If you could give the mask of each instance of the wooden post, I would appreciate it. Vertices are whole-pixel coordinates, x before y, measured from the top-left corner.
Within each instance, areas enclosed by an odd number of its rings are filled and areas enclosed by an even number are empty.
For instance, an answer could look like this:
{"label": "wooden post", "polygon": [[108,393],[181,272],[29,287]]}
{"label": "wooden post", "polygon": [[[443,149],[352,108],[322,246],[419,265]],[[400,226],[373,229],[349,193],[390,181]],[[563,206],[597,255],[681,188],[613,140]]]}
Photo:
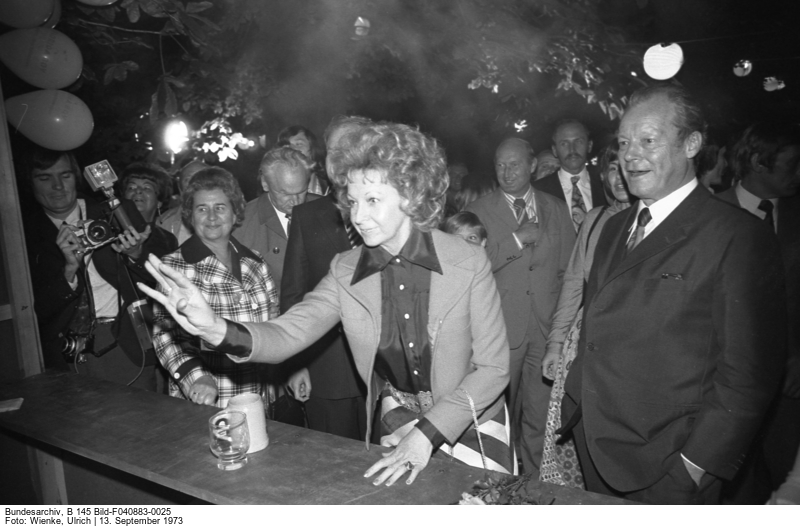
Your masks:
{"label": "wooden post", "polygon": [[[0,225],[2,225],[2,256],[4,261],[10,301],[10,313],[13,323],[17,357],[24,377],[43,372],[43,362],[36,319],[33,307],[33,296],[17,187],[8,132],[4,103],[0,108]],[[0,100],[3,100],[2,86],[0,86]]]}
{"label": "wooden post", "polygon": [[[0,228],[0,244],[5,272],[4,279],[8,285],[10,303],[6,306],[0,306],[0,314],[5,319],[11,318],[15,337],[17,362],[23,378],[42,373],[43,363],[37,323],[33,306],[33,295],[17,186],[4,104],[0,104]],[[30,468],[34,481],[38,480],[40,489],[39,498],[43,504],[68,504],[62,459],[59,457],[29,446]],[[5,101],[0,84],[0,102]]]}

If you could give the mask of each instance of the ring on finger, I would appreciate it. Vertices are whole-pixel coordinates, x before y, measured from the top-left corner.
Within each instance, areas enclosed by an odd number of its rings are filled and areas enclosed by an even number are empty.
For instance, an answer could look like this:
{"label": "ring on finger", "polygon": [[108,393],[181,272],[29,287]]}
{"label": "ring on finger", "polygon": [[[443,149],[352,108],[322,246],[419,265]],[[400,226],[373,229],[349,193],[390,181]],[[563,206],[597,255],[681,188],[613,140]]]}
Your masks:
{"label": "ring on finger", "polygon": [[413,471],[415,466],[411,461],[407,461],[404,465],[407,470],[409,471]]}

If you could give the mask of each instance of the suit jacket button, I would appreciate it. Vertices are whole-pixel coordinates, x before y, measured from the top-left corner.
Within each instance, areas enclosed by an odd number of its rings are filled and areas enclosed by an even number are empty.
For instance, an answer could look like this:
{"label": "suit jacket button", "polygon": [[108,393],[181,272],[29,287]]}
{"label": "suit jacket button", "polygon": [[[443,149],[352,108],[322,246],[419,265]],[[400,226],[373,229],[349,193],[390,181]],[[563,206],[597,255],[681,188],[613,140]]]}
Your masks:
{"label": "suit jacket button", "polygon": [[595,351],[595,345],[591,342],[587,344],[587,350],[591,352],[594,351]]}
{"label": "suit jacket button", "polygon": [[532,264],[529,268],[529,271],[533,271],[534,270],[534,266]]}
{"label": "suit jacket button", "polygon": [[280,248],[276,247],[272,249],[274,254],[279,254],[280,252]]}

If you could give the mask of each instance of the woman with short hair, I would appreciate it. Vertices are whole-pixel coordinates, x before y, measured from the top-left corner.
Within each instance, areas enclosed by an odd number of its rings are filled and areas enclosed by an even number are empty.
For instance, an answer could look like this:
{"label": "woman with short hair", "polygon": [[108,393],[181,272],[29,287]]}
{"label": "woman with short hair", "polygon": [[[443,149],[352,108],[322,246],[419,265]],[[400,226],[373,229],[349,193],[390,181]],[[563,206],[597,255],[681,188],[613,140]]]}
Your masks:
{"label": "woman with short hair", "polygon": [[[277,291],[266,264],[260,256],[237,241],[230,232],[244,220],[245,199],[237,182],[229,172],[216,166],[200,170],[194,175],[182,196],[182,219],[194,234],[177,251],[164,257],[163,263],[185,274],[198,289],[216,315],[239,322],[262,322],[279,315]],[[243,393],[254,393],[266,396],[262,368],[255,364],[237,364],[224,355],[207,349],[199,338],[184,331],[161,305],[156,305],[154,320],[156,352],[162,364],[169,372],[169,395],[225,409],[230,398]]]}
{"label": "woman with short hair", "polygon": [[[356,130],[348,147],[336,152],[334,182],[341,207],[363,239],[365,245],[334,257],[328,275],[305,298],[276,320],[261,324],[238,324],[215,317],[189,280],[152,258],[150,270],[161,284],[160,292],[141,288],[169,309],[186,330],[196,333],[237,362],[278,363],[305,349],[341,321],[358,371],[367,386],[367,448],[373,427],[382,445],[396,447],[368,469],[365,478],[380,473],[373,483],[391,485],[410,470],[409,485],[434,455],[455,458],[471,465],[514,473],[503,393],[509,378],[509,352],[505,325],[490,263],[483,249],[435,229],[441,220],[448,181],[444,154],[437,142],[413,128],[398,124],[373,124]],[[371,423],[378,398],[380,402],[380,423]]]}

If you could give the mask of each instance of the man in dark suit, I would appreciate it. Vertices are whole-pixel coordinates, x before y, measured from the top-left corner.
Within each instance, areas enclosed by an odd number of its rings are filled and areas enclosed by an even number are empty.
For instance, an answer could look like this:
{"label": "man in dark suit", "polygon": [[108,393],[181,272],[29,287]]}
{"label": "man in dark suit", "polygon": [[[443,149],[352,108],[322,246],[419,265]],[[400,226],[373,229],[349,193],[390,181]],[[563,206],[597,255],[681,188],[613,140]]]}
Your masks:
{"label": "man in dark suit", "polygon": [[[109,244],[96,249],[86,249],[79,241],[76,234],[87,220],[108,220],[111,212],[104,206],[78,193],[79,169],[73,153],[52,151],[33,147],[22,156],[20,173],[25,179],[23,189],[29,190],[36,203],[26,209],[25,234],[44,364],[46,368],[65,369],[76,368],[78,372],[118,383],[155,391],[157,383],[156,371],[157,359],[152,349],[143,351],[126,310],[128,305],[138,298],[132,282],[153,283],[142,266],[150,252],[162,256],[177,248],[177,242],[171,234],[159,229],[151,230],[130,200],[123,200],[121,205],[139,232],[126,231],[118,239],[125,239],[125,245]],[[66,343],[70,341],[80,343],[69,365],[62,354]]]}
{"label": "man in dark suit", "polygon": [[553,312],[558,299],[564,274],[575,240],[575,232],[565,203],[543,192],[534,191],[529,179],[536,166],[536,160],[529,144],[524,140],[513,138],[502,142],[496,151],[495,160],[499,188],[492,193],[470,204],[466,209],[477,215],[487,230],[487,251],[500,295],[509,341],[511,358],[509,392],[509,407],[513,437],[525,472],[539,474],[551,385],[542,376],[541,367]]}
{"label": "man in dark suit", "polygon": [[[307,373],[301,370],[290,378],[289,384],[296,399],[304,401],[309,428],[354,439],[363,439],[366,432],[365,389],[356,369],[340,323],[304,352],[292,359],[286,367],[289,371],[307,367]],[[336,205],[334,194],[294,207],[283,275],[281,281],[280,304],[282,314],[302,300],[305,294],[314,289],[329,271],[331,262],[336,254],[347,251],[361,243],[360,238],[350,224],[346,226]],[[331,156],[345,134],[370,121],[359,117],[336,117],[325,131],[328,171],[332,174],[334,169],[330,164]]]}
{"label": "man in dark suit", "polygon": [[301,153],[289,146],[274,148],[266,153],[262,159],[259,170],[259,178],[265,193],[247,204],[245,211],[245,220],[233,233],[237,240],[249,248],[258,251],[267,264],[271,275],[276,285],[280,284],[284,266],[284,260],[292,211],[294,206],[320,197],[307,191],[311,171],[307,160]]}
{"label": "man in dark suit", "polygon": [[725,498],[735,503],[764,504],[783,482],[792,466],[800,443],[800,193],[800,131],[795,125],[763,122],[749,127],[734,147],[733,156],[737,184],[716,196],[745,210],[764,222],[778,236],[786,280],[789,321],[788,328],[788,350],[782,390],[772,405],[746,465],[732,487],[735,492]]}
{"label": "man in dark suit", "polygon": [[592,146],[588,129],[579,121],[570,119],[559,122],[552,137],[552,152],[560,160],[560,168],[554,173],[532,182],[535,188],[556,197],[569,205],[576,232],[587,212],[595,207],[608,204],[603,184],[599,174],[594,170],[590,171],[587,165],[587,158]]}
{"label": "man in dark suit", "polygon": [[759,220],[718,200],[696,181],[693,159],[702,147],[704,123],[699,107],[680,86],[657,85],[635,92],[619,127],[620,160],[630,192],[641,199],[638,205],[609,219],[601,234],[584,297],[584,317],[578,354],[567,379],[562,408],[565,429],[572,428],[588,490],[650,503],[714,503],[718,501],[722,479],[731,479],[739,469],[766,410],[777,389],[785,355],[786,306],[784,281],[777,240]]}

